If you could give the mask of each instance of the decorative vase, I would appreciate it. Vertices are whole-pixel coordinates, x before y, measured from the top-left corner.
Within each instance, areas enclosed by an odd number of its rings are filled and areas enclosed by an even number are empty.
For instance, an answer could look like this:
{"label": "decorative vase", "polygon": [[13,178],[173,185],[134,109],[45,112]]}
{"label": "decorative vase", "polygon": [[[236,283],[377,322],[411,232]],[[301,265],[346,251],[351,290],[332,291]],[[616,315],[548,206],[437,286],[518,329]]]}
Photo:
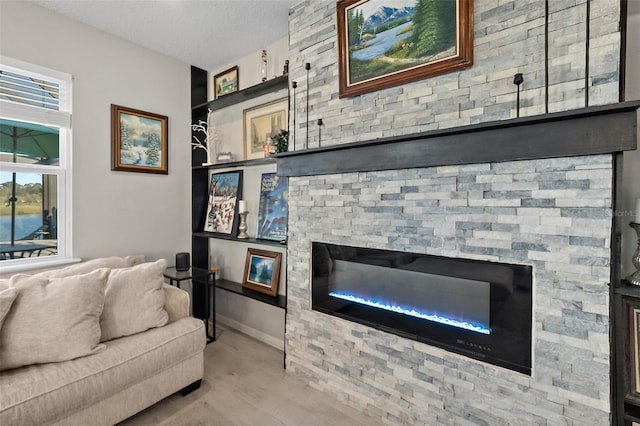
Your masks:
{"label": "decorative vase", "polygon": [[640,223],[631,222],[630,226],[635,230],[638,237],[637,246],[634,254],[632,258],[632,263],[635,267],[636,271],[624,279],[631,284],[640,286]]}

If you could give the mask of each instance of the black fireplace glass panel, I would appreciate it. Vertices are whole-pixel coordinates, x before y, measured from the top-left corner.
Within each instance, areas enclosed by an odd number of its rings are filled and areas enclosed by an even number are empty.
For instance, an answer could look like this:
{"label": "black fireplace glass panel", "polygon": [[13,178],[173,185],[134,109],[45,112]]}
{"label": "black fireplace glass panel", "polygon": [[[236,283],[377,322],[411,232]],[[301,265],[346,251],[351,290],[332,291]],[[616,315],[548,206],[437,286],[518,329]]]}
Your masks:
{"label": "black fireplace glass panel", "polygon": [[390,332],[408,338],[430,344],[464,355],[527,374],[531,373],[532,281],[532,270],[530,266],[482,261],[313,242],[312,247],[312,306],[315,310]]}

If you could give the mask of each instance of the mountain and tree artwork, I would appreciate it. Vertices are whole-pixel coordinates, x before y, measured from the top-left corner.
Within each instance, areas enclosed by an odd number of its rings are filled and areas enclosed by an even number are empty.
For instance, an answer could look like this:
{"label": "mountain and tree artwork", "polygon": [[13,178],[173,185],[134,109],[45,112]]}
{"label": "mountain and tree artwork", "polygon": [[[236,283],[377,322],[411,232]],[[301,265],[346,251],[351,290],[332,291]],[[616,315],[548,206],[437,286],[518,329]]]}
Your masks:
{"label": "mountain and tree artwork", "polygon": [[111,122],[112,142],[111,146],[112,164],[111,170],[150,173],[168,174],[168,117],[112,104],[111,109]]}
{"label": "mountain and tree artwork", "polygon": [[238,201],[242,195],[242,171],[236,171],[232,172],[228,172],[212,174],[209,189],[209,198],[205,220],[204,231],[228,235],[233,237],[237,237],[238,227]]}
{"label": "mountain and tree artwork", "polygon": [[352,96],[398,85],[472,66],[472,28],[473,0],[339,0],[337,4],[339,52],[339,81],[340,97]]}
{"label": "mountain and tree artwork", "polygon": [[259,292],[273,296],[277,295],[282,256],[282,253],[257,249],[248,247],[245,265],[243,286]]}
{"label": "mountain and tree artwork", "polygon": [[288,206],[288,183],[286,177],[279,176],[275,173],[263,173],[261,179],[257,232],[257,238],[283,242],[287,240]]}

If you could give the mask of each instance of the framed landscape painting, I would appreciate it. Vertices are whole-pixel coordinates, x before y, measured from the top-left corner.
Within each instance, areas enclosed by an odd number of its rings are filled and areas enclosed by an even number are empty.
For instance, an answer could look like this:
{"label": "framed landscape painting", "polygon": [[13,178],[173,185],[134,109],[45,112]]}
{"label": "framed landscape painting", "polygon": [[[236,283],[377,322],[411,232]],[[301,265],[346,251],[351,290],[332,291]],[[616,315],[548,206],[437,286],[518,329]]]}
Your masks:
{"label": "framed landscape painting", "polygon": [[257,231],[257,238],[282,242],[287,241],[288,203],[288,182],[286,177],[279,176],[275,173],[263,173],[261,179]]}
{"label": "framed landscape painting", "polygon": [[243,110],[244,134],[244,160],[261,158],[265,158],[265,143],[273,144],[271,138],[279,133],[283,129],[288,129],[288,99],[285,98],[254,107]]}
{"label": "framed landscape painting", "polygon": [[473,59],[473,0],[338,0],[337,5],[337,21],[339,60],[339,96],[344,97],[357,95],[399,85],[471,66]]}
{"label": "framed landscape painting", "polygon": [[247,254],[244,273],[243,286],[259,292],[273,296],[277,295],[280,272],[282,253],[249,248]]}
{"label": "framed landscape painting", "polygon": [[237,236],[239,222],[238,217],[238,202],[242,195],[242,171],[236,171],[232,172],[228,172],[212,174],[209,189],[209,195],[204,228],[204,232],[209,232],[227,235],[233,237]]}
{"label": "framed landscape painting", "polygon": [[148,173],[168,174],[168,118],[169,117],[111,104],[111,170]]}
{"label": "framed landscape painting", "polygon": [[239,79],[238,74],[238,68],[239,67],[235,66],[214,76],[214,82],[215,100],[221,96],[238,91],[238,84]]}

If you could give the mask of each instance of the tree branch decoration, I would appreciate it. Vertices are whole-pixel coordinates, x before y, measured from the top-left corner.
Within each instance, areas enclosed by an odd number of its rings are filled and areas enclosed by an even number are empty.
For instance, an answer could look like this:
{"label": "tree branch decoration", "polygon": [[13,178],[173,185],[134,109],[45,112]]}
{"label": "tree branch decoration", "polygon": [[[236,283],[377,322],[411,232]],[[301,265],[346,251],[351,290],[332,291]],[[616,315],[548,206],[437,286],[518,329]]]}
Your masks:
{"label": "tree branch decoration", "polygon": [[204,139],[200,140],[196,135],[192,135],[195,142],[192,142],[192,149],[203,149],[207,155],[207,162],[203,165],[208,165],[213,164],[213,160],[212,155],[215,151],[215,141],[217,133],[211,119],[212,110],[208,108],[207,115],[207,121],[199,120],[198,124],[192,124],[192,131],[196,132],[200,132],[204,134]]}

